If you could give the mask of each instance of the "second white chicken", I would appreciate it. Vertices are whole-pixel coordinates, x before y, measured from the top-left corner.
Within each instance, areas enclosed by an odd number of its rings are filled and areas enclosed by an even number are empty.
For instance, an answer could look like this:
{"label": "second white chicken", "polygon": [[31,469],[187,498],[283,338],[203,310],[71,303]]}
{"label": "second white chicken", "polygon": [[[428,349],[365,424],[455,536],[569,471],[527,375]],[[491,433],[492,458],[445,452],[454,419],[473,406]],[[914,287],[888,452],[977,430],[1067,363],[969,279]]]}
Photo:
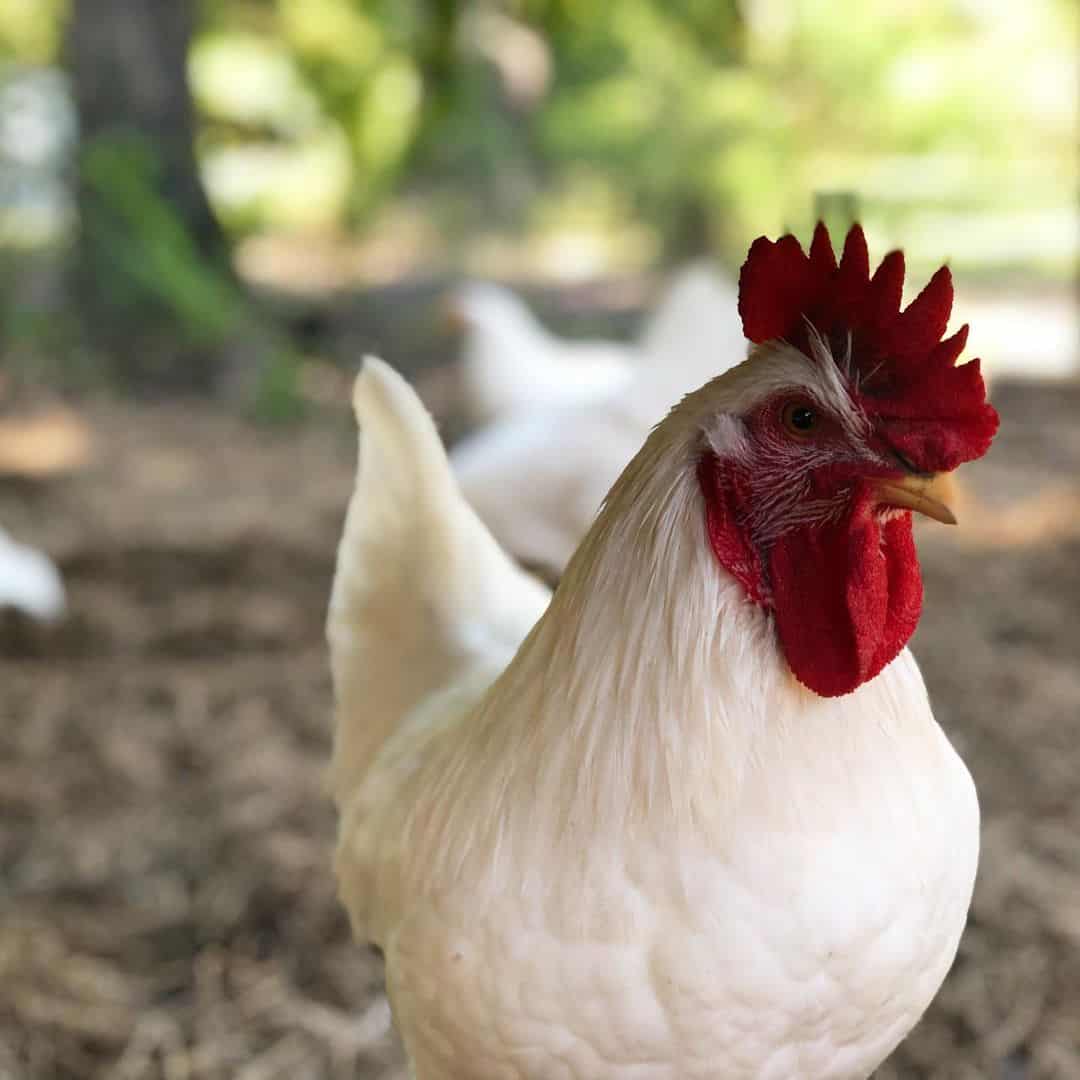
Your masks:
{"label": "second white chicken", "polygon": [[465,330],[463,361],[467,409],[473,422],[481,426],[502,419],[597,402],[627,384],[637,357],[634,348],[611,341],[591,340],[575,341],[558,338],[543,326],[519,297],[508,289],[489,283],[472,283],[460,289],[451,302],[451,315]]}

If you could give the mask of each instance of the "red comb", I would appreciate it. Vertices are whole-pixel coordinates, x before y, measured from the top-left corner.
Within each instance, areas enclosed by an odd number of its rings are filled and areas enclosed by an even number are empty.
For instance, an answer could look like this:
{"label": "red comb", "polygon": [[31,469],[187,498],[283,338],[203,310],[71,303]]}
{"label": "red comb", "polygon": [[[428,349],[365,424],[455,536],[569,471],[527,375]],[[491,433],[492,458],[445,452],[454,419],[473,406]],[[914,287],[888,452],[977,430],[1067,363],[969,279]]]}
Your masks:
{"label": "red comb", "polygon": [[899,310],[905,272],[902,252],[889,252],[871,277],[865,236],[859,224],[851,226],[838,264],[827,229],[819,222],[807,255],[792,234],[773,242],[762,236],[753,242],[740,274],[739,309],[746,337],[755,343],[781,338],[809,355],[811,326],[829,346],[838,363],[846,364],[850,349],[852,394],[882,428],[890,443],[923,471],[946,471],[985,454],[998,427],[998,413],[987,403],[978,360],[954,367],[967,340],[967,326],[943,342],[952,306],[953,292],[950,270],[942,266],[906,311]]}

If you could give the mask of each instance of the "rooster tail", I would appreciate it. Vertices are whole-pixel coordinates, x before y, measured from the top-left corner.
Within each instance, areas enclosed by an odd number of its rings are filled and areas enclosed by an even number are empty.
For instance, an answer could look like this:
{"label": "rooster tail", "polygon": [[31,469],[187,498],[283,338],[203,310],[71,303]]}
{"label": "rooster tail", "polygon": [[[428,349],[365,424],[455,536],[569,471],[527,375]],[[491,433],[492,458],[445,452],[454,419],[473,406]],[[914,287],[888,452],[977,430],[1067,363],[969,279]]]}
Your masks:
{"label": "rooster tail", "polygon": [[327,622],[336,704],[335,747],[329,782],[339,807],[361,779],[375,753],[402,718],[422,699],[454,683],[482,663],[505,664],[547,603],[546,590],[514,565],[499,547],[459,493],[433,420],[407,382],[383,361],[368,356],[355,383],[353,402],[360,431],[357,475],[339,547]]}

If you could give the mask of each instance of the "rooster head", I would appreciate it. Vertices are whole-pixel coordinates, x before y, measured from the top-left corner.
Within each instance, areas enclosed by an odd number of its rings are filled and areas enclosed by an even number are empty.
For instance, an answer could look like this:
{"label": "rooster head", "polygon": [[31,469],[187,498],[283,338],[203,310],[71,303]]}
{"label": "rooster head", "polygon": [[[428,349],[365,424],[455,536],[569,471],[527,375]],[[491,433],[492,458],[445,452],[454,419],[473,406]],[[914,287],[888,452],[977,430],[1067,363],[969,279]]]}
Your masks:
{"label": "rooster head", "polygon": [[956,519],[934,493],[934,478],[986,453],[998,426],[997,413],[987,401],[978,359],[956,366],[967,338],[967,326],[942,341],[954,298],[949,270],[942,267],[905,311],[900,309],[904,272],[903,253],[891,252],[871,276],[862,227],[851,228],[838,263],[826,228],[819,223],[807,254],[793,236],[756,240],[741,271],[739,305],[744,331],[754,348],[749,359],[725,379],[727,395],[698,466],[710,542],[719,561],[742,584],[750,599],[773,612],[780,643],[791,671],[808,688],[824,697],[845,694],[872,678],[901,651],[915,629],[921,609],[922,584],[912,536],[912,510],[949,524]]}

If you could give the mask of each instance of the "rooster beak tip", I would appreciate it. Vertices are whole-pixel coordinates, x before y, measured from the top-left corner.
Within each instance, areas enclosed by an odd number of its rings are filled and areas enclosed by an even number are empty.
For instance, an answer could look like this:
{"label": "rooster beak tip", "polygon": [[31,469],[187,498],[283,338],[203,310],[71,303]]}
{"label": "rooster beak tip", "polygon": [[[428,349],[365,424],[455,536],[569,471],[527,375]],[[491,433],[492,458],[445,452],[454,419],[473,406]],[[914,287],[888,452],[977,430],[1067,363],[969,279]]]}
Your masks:
{"label": "rooster beak tip", "polygon": [[935,497],[930,492],[942,474],[935,474],[930,476],[906,476],[898,479],[880,480],[873,483],[875,495],[880,504],[906,509],[922,514],[944,525],[957,525],[958,521],[954,513],[944,500]]}

